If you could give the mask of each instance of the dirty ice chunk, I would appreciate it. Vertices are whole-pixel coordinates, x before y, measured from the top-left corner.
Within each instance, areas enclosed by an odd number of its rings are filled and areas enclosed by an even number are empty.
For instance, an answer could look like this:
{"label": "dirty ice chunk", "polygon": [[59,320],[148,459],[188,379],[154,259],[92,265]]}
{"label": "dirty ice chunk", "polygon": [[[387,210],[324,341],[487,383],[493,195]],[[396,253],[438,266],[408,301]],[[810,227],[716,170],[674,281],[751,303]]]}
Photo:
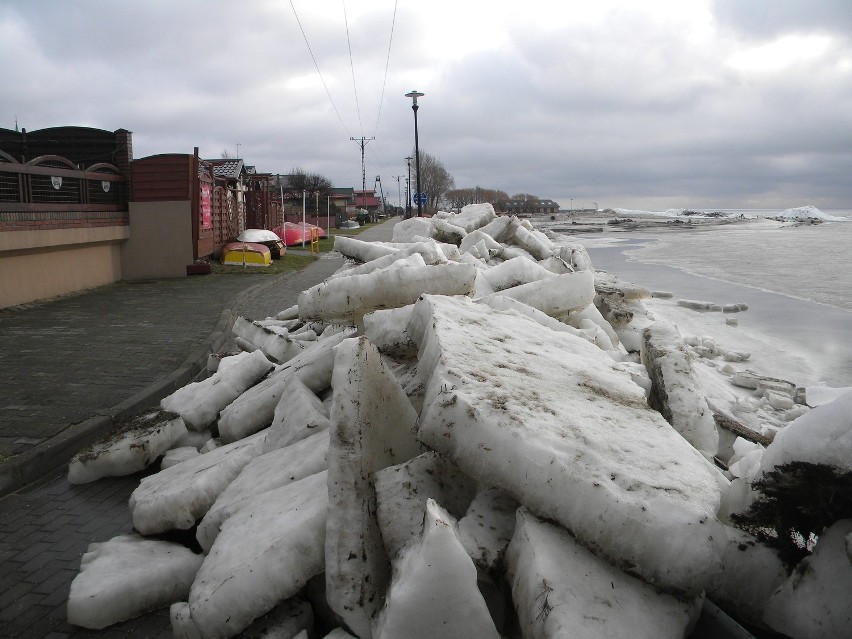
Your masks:
{"label": "dirty ice chunk", "polygon": [[300,591],[309,579],[323,571],[325,526],[328,505],[326,472],[322,472],[251,499],[222,525],[222,529],[199,570],[188,596],[189,616],[180,620],[181,624],[194,626],[203,637],[222,638],[234,636],[250,625],[253,620],[273,609],[278,603],[291,597]]}
{"label": "dirty ice chunk", "polygon": [[510,240],[512,242],[529,252],[536,260],[543,260],[553,255],[554,251],[554,247],[551,241],[541,232],[528,230],[524,227],[522,222],[522,225],[518,226]]}
{"label": "dirty ice chunk", "polygon": [[718,452],[719,436],[712,413],[703,394],[697,390],[700,386],[693,369],[690,356],[676,327],[663,321],[656,321],[642,332],[641,359],[650,376],[652,382],[651,403],[682,436],[709,459]]}
{"label": "dirty ice chunk", "polygon": [[210,508],[218,496],[239,473],[248,462],[261,453],[266,432],[261,432],[243,440],[216,449],[142,479],[129,498],[129,504],[134,528],[144,535],[154,534],[173,529],[185,530],[191,528]]}
{"label": "dirty ice chunk", "polygon": [[799,639],[834,639],[847,638],[852,627],[852,606],[849,601],[852,590],[852,565],[846,551],[846,538],[852,531],[852,519],[844,519],[836,522],[820,536],[812,554],[804,559],[779,589],[773,594],[766,607],[763,620],[775,630]]}
{"label": "dirty ice chunk", "polygon": [[461,241],[459,247],[460,253],[468,252],[474,246],[482,242],[487,250],[499,253],[503,251],[503,246],[490,235],[480,230],[474,230],[466,235]]}
{"label": "dirty ice chunk", "polygon": [[326,336],[327,331],[315,342],[298,356],[278,367],[265,379],[245,392],[222,411],[218,424],[221,438],[227,442],[232,442],[257,431],[271,424],[285,385],[290,376],[297,375],[309,389],[315,392],[323,391],[329,386],[334,358],[333,347],[354,333],[354,329],[348,329]]}
{"label": "dirty ice chunk", "polygon": [[163,409],[179,413],[190,430],[202,431],[215,421],[220,412],[246,390],[255,384],[273,369],[273,365],[261,351],[242,353],[233,357],[227,366],[221,366],[218,372],[203,381],[190,383],[161,400],[160,405]]}
{"label": "dirty ice chunk", "polygon": [[396,261],[407,258],[415,254],[419,254],[426,264],[435,264],[444,263],[448,260],[435,242],[418,242],[407,247],[346,270],[340,270],[331,277],[345,277],[366,274],[390,266]]}
{"label": "dirty ice chunk", "polygon": [[852,472],[852,390],[831,402],[814,408],[795,420],[776,434],[775,438],[763,454],[757,478],[779,467],[795,461],[832,466],[843,472]]}
{"label": "dirty ice chunk", "polygon": [[[555,276],[548,272],[552,277],[502,290],[492,295],[503,295],[517,300],[535,308],[552,317],[558,317],[584,308],[591,304],[595,295],[593,275],[591,271],[579,271]],[[491,295],[482,299],[487,300]]]}
{"label": "dirty ice chunk", "polygon": [[492,204],[488,203],[481,203],[479,204],[472,204],[464,206],[458,214],[449,219],[452,223],[461,227],[468,233],[485,226],[495,219],[496,215]]}
{"label": "dirty ice chunk", "polygon": [[363,262],[367,262],[396,252],[398,249],[386,245],[378,242],[369,242],[341,235],[335,235],[334,250],[341,253],[345,256]]}
{"label": "dirty ice chunk", "polygon": [[300,317],[305,320],[345,323],[353,326],[365,314],[377,309],[397,307],[413,303],[423,292],[446,295],[469,295],[474,291],[476,269],[473,265],[452,263],[447,264],[377,271],[369,274],[329,279],[302,292],[298,301]]}
{"label": "dirty ice chunk", "polygon": [[448,511],[457,518],[464,514],[476,491],[475,483],[450,461],[430,450],[404,463],[377,471],[375,478],[375,486],[377,501],[377,513],[383,541],[389,558],[393,558],[403,545],[416,538],[422,530],[423,514],[427,499],[431,498],[445,505]]}
{"label": "dirty ice chunk", "polygon": [[[239,316],[234,323],[232,330],[237,343],[244,351],[253,352],[263,352],[272,362],[281,363],[285,362],[299,354],[306,346],[299,340],[294,340],[283,328],[266,326],[258,321],[252,321]],[[227,359],[220,364],[220,373],[225,363]]]}
{"label": "dirty ice chunk", "polygon": [[513,597],[523,636],[540,638],[577,637],[625,637],[655,639],[684,637],[691,621],[700,614],[703,596],[683,602],[670,595],[662,594],[646,583],[619,570],[586,550],[565,529],[539,520],[524,508],[518,510],[515,533],[507,551],[507,556]]}
{"label": "dirty ice chunk", "polygon": [[420,346],[419,369],[429,375],[417,437],[431,448],[453,459],[464,471],[482,483],[501,487],[540,516],[555,519],[585,543],[597,546],[614,561],[629,565],[647,580],[690,593],[701,591],[706,574],[718,567],[722,525],[714,518],[721,498],[714,467],[645,402],[644,390],[605,353],[586,341],[533,324],[524,316],[497,312],[463,298],[425,296],[415,305],[409,330]]}
{"label": "dirty ice chunk", "polygon": [[374,633],[376,639],[406,638],[411,639],[424,639],[437,636],[462,639],[498,639],[499,635],[478,587],[475,567],[462,546],[452,517],[432,499],[427,500],[421,540],[405,548],[394,566],[394,576],[387,595],[386,603],[377,620]]}
{"label": "dirty ice chunk", "polygon": [[201,454],[199,452],[194,446],[183,446],[180,447],[169,449],[164,455],[161,461],[161,470],[165,469],[192,458],[194,458]]}
{"label": "dirty ice chunk", "polygon": [[359,637],[369,638],[372,619],[380,606],[390,569],[376,518],[376,500],[373,476],[376,471],[408,460],[422,452],[415,440],[414,429],[417,415],[405,393],[375,347],[366,338],[348,339],[337,347],[332,381],[333,393],[328,469],[329,511],[326,535],[326,592],[329,605]]}
{"label": "dirty ice chunk", "polygon": [[224,521],[233,515],[250,498],[300,480],[327,469],[326,459],[329,437],[328,431],[324,430],[314,435],[288,446],[265,453],[253,459],[228,486],[219,496],[201,521],[196,532],[196,538],[204,551],[208,552],[216,538]]}
{"label": "dirty ice chunk", "polygon": [[283,388],[281,397],[275,410],[272,424],[269,429],[264,452],[287,446],[318,432],[329,428],[330,424],[327,408],[317,396],[303,383],[299,377],[294,375],[289,378]]}
{"label": "dirty ice chunk", "polygon": [[407,334],[406,329],[413,306],[413,304],[397,308],[378,310],[363,316],[364,334],[381,352],[398,359],[404,359],[416,355],[416,346]]}
{"label": "dirty ice chunk", "polygon": [[465,229],[452,223],[449,221],[433,217],[432,222],[434,236],[437,241],[459,245],[467,233]]}
{"label": "dirty ice chunk", "polygon": [[506,261],[487,270],[483,274],[486,279],[495,291],[499,291],[517,286],[555,277],[556,275],[536,262],[520,257],[516,257]]}
{"label": "dirty ice chunk", "polygon": [[430,218],[415,217],[399,222],[393,227],[392,243],[402,243],[415,241],[415,236],[420,236],[424,238],[432,238],[434,232]]}
{"label": "dirty ice chunk", "polygon": [[770,596],[787,579],[787,572],[776,551],[745,531],[726,525],[727,546],[722,561],[722,570],[713,574],[707,585],[707,597],[725,611],[741,620],[758,625],[762,624],[763,613]]}
{"label": "dirty ice chunk", "polygon": [[99,629],[167,606],[186,597],[203,558],[182,545],[172,542],[145,539],[137,535],[121,535],[106,542],[90,544],[81,561],[81,571],[72,582],[67,605],[68,623],[86,628]]}
{"label": "dirty ice chunk", "polygon": [[240,635],[241,639],[309,639],[308,630],[313,630],[314,622],[314,615],[311,603],[299,594],[280,603],[271,611],[254,620]]}
{"label": "dirty ice chunk", "polygon": [[154,409],[132,420],[129,428],[111,435],[76,454],[69,463],[68,481],[73,484],[89,483],[103,477],[122,476],[132,474],[146,468],[169,449],[187,432],[182,419],[174,413]]}
{"label": "dirty ice chunk", "polygon": [[[490,295],[479,301],[498,311],[515,311],[554,331],[569,333],[592,343],[596,343],[595,336],[598,332],[579,329],[564,323],[527,304],[503,295]],[[611,344],[607,338],[605,343],[611,348]]]}
{"label": "dirty ice chunk", "polygon": [[485,570],[490,570],[496,566],[498,561],[504,552],[513,535],[518,504],[511,496],[498,488],[486,488],[478,493],[470,505],[463,518],[459,520],[458,525],[460,538],[464,547],[477,566]]}

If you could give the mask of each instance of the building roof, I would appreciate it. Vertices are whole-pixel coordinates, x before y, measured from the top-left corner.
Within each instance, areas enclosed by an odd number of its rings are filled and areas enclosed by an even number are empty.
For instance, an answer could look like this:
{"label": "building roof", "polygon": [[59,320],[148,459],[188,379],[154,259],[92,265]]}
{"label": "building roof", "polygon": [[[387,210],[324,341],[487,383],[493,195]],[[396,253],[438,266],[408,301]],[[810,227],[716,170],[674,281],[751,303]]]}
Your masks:
{"label": "building roof", "polygon": [[242,175],[244,168],[246,168],[242,159],[219,159],[217,160],[205,160],[203,161],[212,166],[214,177],[229,179],[237,179]]}

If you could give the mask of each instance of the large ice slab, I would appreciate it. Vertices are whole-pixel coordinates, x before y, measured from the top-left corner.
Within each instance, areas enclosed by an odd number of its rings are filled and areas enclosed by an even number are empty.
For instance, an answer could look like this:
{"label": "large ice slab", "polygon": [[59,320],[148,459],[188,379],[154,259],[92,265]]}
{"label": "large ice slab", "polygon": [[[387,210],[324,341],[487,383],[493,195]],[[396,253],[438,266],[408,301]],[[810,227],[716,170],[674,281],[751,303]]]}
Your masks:
{"label": "large ice slab", "polygon": [[122,535],[102,543],[92,543],[82,557],[81,571],[72,582],[67,605],[68,623],[97,630],[167,606],[186,597],[204,557],[176,543],[157,540],[148,540],[136,535]]}
{"label": "large ice slab", "polygon": [[656,639],[684,637],[691,621],[697,618],[703,599],[703,595],[685,603],[672,596],[659,593],[651,586],[613,567],[584,548],[565,530],[540,520],[524,509],[519,509],[515,533],[507,551],[507,556],[513,596],[523,636],[541,639],[567,637],[591,638],[606,637],[622,637]]}
{"label": "large ice slab", "polygon": [[204,638],[227,638],[238,634],[257,618],[300,591],[309,579],[323,570],[326,515],[328,506],[326,473],[322,472],[253,498],[223,524],[221,532],[199,570],[188,596],[188,616],[186,609],[177,621],[180,626],[189,626],[188,630],[176,629],[176,634],[191,635],[193,627]]}
{"label": "large ice slab", "polygon": [[661,321],[656,321],[642,332],[641,358],[652,380],[651,403],[681,435],[698,450],[710,458],[718,452],[719,434],[711,411],[703,394],[698,390],[699,386],[691,362],[691,358],[684,345],[682,337],[674,325]]}
{"label": "large ice slab", "polygon": [[515,257],[484,271],[483,275],[495,292],[538,281],[555,277],[554,273],[546,269],[538,263],[522,257]]}
{"label": "large ice slab", "polygon": [[421,533],[423,525],[423,515],[427,500],[431,498],[445,505],[447,510],[456,518],[462,517],[476,492],[475,483],[455,466],[452,462],[430,450],[405,463],[377,471],[375,475],[375,487],[377,498],[377,513],[383,541],[389,557],[393,558],[402,547]]}
{"label": "large ice slab", "polygon": [[413,303],[421,293],[448,295],[470,295],[475,289],[476,267],[466,264],[448,263],[440,265],[381,270],[363,275],[329,279],[302,292],[298,300],[300,319],[355,325],[363,315],[377,309],[398,307]]}
{"label": "large ice slab", "polygon": [[841,472],[852,472],[852,390],[831,402],[817,407],[795,420],[778,433],[763,455],[757,477],[791,462],[804,462],[835,467]]}
{"label": "large ice slab", "polygon": [[327,329],[320,338],[296,357],[278,367],[265,379],[242,394],[222,411],[218,423],[220,434],[223,441],[232,442],[264,428],[272,423],[277,407],[289,377],[296,374],[311,391],[318,392],[329,387],[334,359],[333,347],[354,333],[354,329],[347,329],[328,335]]}
{"label": "large ice slab", "polygon": [[405,548],[394,566],[394,578],[388,592],[386,603],[377,621],[374,634],[377,639],[424,639],[438,636],[461,639],[498,639],[499,635],[477,584],[476,569],[463,548],[451,516],[432,499],[427,500],[420,542]]}
{"label": "large ice slab", "polygon": [[281,397],[276,407],[272,423],[269,430],[265,445],[265,452],[286,446],[329,428],[330,424],[327,407],[321,401],[301,380],[297,375],[292,375],[284,385]]}
{"label": "large ice slab", "polygon": [[538,515],[556,520],[575,534],[580,541],[651,582],[691,593],[701,590],[709,572],[717,569],[724,542],[721,524],[714,518],[721,498],[713,467],[646,403],[643,390],[610,357],[584,339],[548,330],[515,313],[500,313],[462,298],[425,296],[415,305],[408,331],[420,345],[420,371],[431,371],[419,423],[418,437],[431,448],[454,459],[463,470],[481,482],[503,488]]}
{"label": "large ice slab", "polygon": [[216,419],[219,412],[273,369],[273,365],[261,351],[243,353],[231,357],[227,366],[220,365],[219,371],[203,381],[190,383],[161,400],[160,404],[163,409],[180,414],[189,429],[199,431],[207,429]]}
{"label": "large ice slab", "polygon": [[476,565],[485,570],[491,570],[496,567],[512,537],[515,528],[517,501],[498,488],[487,488],[480,491],[470,504],[464,516],[458,523],[459,535],[464,547]]}
{"label": "large ice slab", "polygon": [[848,638],[852,629],[852,607],[850,600],[852,589],[852,561],[849,557],[848,550],[852,533],[852,519],[844,519],[836,522],[821,535],[811,556],[804,558],[787,580],[772,596],[766,606],[764,621],[773,629],[799,639],[835,639]]}
{"label": "large ice slab", "polygon": [[123,429],[92,445],[75,455],[69,463],[68,481],[73,484],[88,483],[104,477],[129,475],[147,467],[179,441],[187,432],[184,422],[177,414],[160,410],[145,412],[125,425]]}
{"label": "large ice slab", "polygon": [[334,244],[334,250],[339,252],[346,256],[362,262],[367,262],[396,252],[398,249],[386,245],[379,242],[368,242],[354,238],[336,234]]}
{"label": "large ice slab", "polygon": [[486,302],[491,296],[502,295],[517,300],[535,308],[553,317],[559,317],[585,308],[591,304],[594,298],[594,291],[593,276],[591,271],[580,271],[547,278],[505,289],[484,298]]}
{"label": "large ice slab", "polygon": [[331,433],[328,461],[329,510],[326,541],[326,591],[329,605],[360,638],[369,639],[373,615],[380,609],[390,569],[376,518],[376,498],[372,475],[380,469],[407,461],[421,452],[415,440],[414,428],[417,414],[377,349],[364,337],[345,341],[337,347],[332,385]]}
{"label": "large ice slab", "polygon": [[495,212],[492,204],[488,203],[479,203],[464,206],[458,214],[449,219],[452,223],[463,228],[469,233],[490,223],[495,219]]}
{"label": "large ice slab", "polygon": [[261,453],[266,433],[262,432],[245,439],[216,449],[163,470],[156,474],[143,478],[128,500],[134,527],[141,533],[146,535],[158,533],[173,529],[185,530],[191,528],[197,520],[204,516],[220,494],[239,473],[249,461]]}
{"label": "large ice slab", "polygon": [[420,255],[425,263],[431,265],[445,263],[447,259],[436,242],[417,242],[391,253],[345,270],[340,270],[330,277],[344,277],[367,274],[377,270],[389,267],[396,262],[407,258],[415,254]]}
{"label": "large ice slab", "polygon": [[234,323],[232,330],[235,337],[239,338],[238,343],[244,350],[252,352],[259,351],[276,363],[283,363],[299,354],[305,347],[302,340],[291,339],[286,329],[274,330],[258,321],[252,321],[243,317],[238,317]]}
{"label": "large ice slab", "polygon": [[223,523],[237,511],[248,499],[294,482],[327,469],[326,459],[329,437],[328,431],[324,430],[312,436],[285,447],[260,455],[249,462],[240,473],[218,497],[197,527],[196,537],[204,552],[209,551]]}

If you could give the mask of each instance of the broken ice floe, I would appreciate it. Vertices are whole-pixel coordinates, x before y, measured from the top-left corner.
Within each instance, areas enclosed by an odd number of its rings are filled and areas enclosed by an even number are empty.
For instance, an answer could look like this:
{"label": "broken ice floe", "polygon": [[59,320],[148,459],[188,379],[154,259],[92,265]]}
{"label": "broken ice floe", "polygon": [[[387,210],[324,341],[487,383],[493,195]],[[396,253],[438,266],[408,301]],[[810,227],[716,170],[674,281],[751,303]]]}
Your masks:
{"label": "broken ice floe", "polygon": [[[170,399],[199,431],[182,434],[156,453],[165,456],[161,471],[142,480],[129,501],[134,525],[143,535],[193,529],[203,555],[194,555],[192,583],[153,602],[132,590],[132,572],[116,576],[116,591],[129,593],[127,617],[169,604],[176,637],[252,635],[261,626],[275,636],[388,637],[451,636],[450,627],[463,636],[557,636],[566,623],[598,636],[622,629],[631,636],[684,636],[700,611],[703,593],[736,617],[758,625],[770,623],[806,638],[816,626],[809,588],[783,590],[788,568],[762,539],[731,524],[754,501],[762,464],[777,459],[836,464],[848,447],[847,401],[813,391],[813,410],[768,448],[758,420],[804,411],[807,392],[782,379],[736,369],[751,357],[745,348],[726,348],[712,336],[682,338],[677,328],[644,307],[656,294],[594,269],[584,248],[537,232],[527,220],[495,215],[490,205],[474,205],[454,214],[400,221],[389,244],[337,237],[336,247],[349,261],[333,277],[301,294],[299,304],[263,321],[238,320],[234,334],[245,353],[224,358],[207,379],[179,390]],[[113,606],[105,592],[74,599],[72,623],[86,623]],[[828,583],[821,554],[839,562],[832,532],[813,562]],[[825,619],[843,619],[835,600],[827,595]],[[819,450],[806,432],[828,441]]]}
{"label": "broken ice floe", "polygon": [[147,412],[121,426],[118,431],[75,455],[69,463],[68,478],[70,483],[78,484],[91,482],[104,477],[128,475],[147,467],[176,444],[187,432],[183,421],[177,414],[159,410]]}

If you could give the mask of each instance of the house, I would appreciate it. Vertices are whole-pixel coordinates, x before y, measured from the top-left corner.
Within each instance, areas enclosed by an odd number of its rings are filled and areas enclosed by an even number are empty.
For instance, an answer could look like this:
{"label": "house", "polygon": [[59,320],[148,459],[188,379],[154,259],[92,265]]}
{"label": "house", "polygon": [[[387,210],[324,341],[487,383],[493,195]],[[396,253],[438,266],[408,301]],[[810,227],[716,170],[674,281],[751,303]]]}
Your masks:
{"label": "house", "polygon": [[507,213],[521,216],[535,215],[554,214],[559,212],[559,205],[551,199],[511,199],[506,204],[506,209]]}

